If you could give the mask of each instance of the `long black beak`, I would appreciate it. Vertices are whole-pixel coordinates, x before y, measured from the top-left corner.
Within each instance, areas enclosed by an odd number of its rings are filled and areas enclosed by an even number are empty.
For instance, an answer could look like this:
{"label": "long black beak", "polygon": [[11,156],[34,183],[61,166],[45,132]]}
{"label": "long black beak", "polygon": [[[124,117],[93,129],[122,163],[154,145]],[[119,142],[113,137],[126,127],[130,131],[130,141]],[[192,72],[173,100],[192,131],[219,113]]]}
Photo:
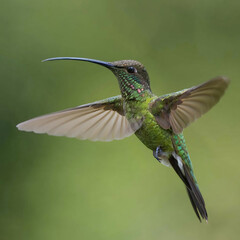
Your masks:
{"label": "long black beak", "polygon": [[102,61],[91,59],[86,58],[70,57],[57,57],[55,58],[49,58],[42,61],[43,62],[48,61],[63,60],[70,60],[85,61],[98,64],[108,68],[112,68],[115,66],[111,63]]}

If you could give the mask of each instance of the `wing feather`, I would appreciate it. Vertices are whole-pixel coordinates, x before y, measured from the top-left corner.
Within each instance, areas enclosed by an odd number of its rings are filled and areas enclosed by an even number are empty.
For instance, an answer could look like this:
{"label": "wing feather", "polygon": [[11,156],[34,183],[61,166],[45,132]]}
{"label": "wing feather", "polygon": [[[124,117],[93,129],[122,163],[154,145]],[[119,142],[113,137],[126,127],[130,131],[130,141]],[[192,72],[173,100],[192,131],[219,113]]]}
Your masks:
{"label": "wing feather", "polygon": [[[224,93],[229,83],[229,79],[222,77],[217,77],[198,86],[191,88],[175,93],[160,98],[156,99],[152,106],[153,112],[159,125],[163,127],[164,129],[168,128],[172,128],[173,132],[177,134],[181,133],[187,126],[209,110],[218,102]],[[169,126],[166,121],[167,121],[171,124]]]}
{"label": "wing feather", "polygon": [[110,141],[116,139],[121,139],[129,136],[133,134],[136,130],[131,128],[130,124],[126,118],[123,113],[122,100],[123,99],[119,96],[101,101],[79,106],[75,108],[68,109],[58,112],[38,117],[24,122],[17,125],[17,129],[25,131],[32,131],[36,133],[46,133],[50,135],[58,136],[62,136],[73,137],[80,139],[87,139],[95,141]]}

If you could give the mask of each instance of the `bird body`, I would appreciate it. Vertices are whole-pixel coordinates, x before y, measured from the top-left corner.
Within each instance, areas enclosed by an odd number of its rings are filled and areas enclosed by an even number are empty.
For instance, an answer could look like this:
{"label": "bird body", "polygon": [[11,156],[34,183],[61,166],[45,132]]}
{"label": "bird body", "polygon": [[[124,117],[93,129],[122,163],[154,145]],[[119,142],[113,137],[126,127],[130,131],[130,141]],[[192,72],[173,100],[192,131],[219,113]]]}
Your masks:
{"label": "bird body", "polygon": [[227,87],[229,82],[228,78],[222,77],[218,77],[208,81],[200,85],[174,93],[164,95],[160,97],[152,93],[148,74],[144,66],[139,62],[132,60],[127,60],[111,62],[105,62],[91,59],[81,58],[73,58],[65,57],[47,59],[44,61],[63,60],[75,60],[91,62],[101,65],[111,70],[117,78],[121,92],[121,95],[84,105],[54,113],[38,117],[24,122],[17,125],[19,130],[30,131],[38,133],[47,133],[51,135],[72,137],[83,139],[106,141],[125,138],[135,133],[135,134],[145,146],[153,151],[153,155],[158,161],[167,166],[172,167],[184,183],[186,187],[191,203],[196,214],[201,222],[201,217],[207,221],[208,217],[203,198],[201,194],[194,174],[192,165],[183,134],[183,129],[206,112],[217,103]]}
{"label": "bird body", "polygon": [[152,150],[155,150],[159,145],[160,142],[162,146],[162,150],[165,152],[172,152],[173,150],[171,139],[171,132],[160,127],[151,111],[151,104],[156,98],[157,100],[157,96],[149,96],[149,97],[144,100],[146,101],[140,102],[127,102],[125,103],[126,109],[126,116],[129,121],[131,121],[131,119],[140,119],[139,121],[141,122],[141,126],[135,133],[135,134],[145,146]]}

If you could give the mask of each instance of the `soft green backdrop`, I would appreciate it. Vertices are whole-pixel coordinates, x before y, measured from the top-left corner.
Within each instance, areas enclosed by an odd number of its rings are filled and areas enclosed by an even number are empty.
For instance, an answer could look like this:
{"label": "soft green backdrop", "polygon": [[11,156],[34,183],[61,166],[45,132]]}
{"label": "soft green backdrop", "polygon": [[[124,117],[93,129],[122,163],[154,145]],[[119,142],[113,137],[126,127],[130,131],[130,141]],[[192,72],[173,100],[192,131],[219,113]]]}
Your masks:
{"label": "soft green backdrop", "polygon": [[[102,1],[76,0],[63,1],[59,0],[2,0],[0,11],[0,152],[0,240],[64,240],[68,239],[101,240],[140,240],[175,239],[179,240],[198,239],[224,240],[239,239],[240,229],[240,186],[239,175],[240,161],[237,153],[239,149],[240,57],[240,1],[209,0],[198,1],[192,0],[130,1],[100,0]],[[118,84],[111,72],[94,64],[79,62],[51,62],[41,63],[42,59],[59,56],[73,56],[86,57],[109,61],[125,59],[137,59],[145,65],[150,75],[152,88],[158,95],[175,91],[198,84],[218,75],[225,75],[231,78],[232,82],[224,97],[216,107],[184,131],[201,190],[205,198],[209,216],[209,223],[199,223],[193,211],[183,185],[174,172],[160,164],[153,158],[152,152],[143,146],[134,135],[124,140],[105,143],[86,141],[21,132],[16,129],[15,125],[20,122],[39,115],[90,102],[119,94]]]}

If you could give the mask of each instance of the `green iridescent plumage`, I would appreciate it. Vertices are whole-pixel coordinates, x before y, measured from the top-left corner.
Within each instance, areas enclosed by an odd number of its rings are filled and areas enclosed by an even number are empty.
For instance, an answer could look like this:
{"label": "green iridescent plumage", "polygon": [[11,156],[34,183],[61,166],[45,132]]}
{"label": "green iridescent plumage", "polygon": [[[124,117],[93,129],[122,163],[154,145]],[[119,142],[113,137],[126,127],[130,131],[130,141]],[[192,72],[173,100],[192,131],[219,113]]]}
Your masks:
{"label": "green iridescent plumage", "polygon": [[152,150],[155,158],[164,165],[173,167],[173,168],[184,183],[194,210],[199,219],[208,219],[204,201],[199,189],[193,170],[192,164],[187,150],[185,140],[182,133],[183,129],[206,112],[219,101],[228,85],[229,80],[223,77],[218,77],[202,84],[198,86],[158,97],[152,93],[149,79],[147,71],[141,63],[133,60],[127,60],[111,62],[105,62],[91,59],[79,58],[51,58],[44,61],[61,60],[75,60],[92,62],[106,67],[112,71],[117,78],[121,91],[121,95],[113,97],[103,100],[54,113],[32,119],[18,125],[19,130],[29,131],[33,131],[37,133],[47,133],[51,135],[74,137],[81,139],[85,139],[107,141],[124,138],[134,133],[146,147]]}

